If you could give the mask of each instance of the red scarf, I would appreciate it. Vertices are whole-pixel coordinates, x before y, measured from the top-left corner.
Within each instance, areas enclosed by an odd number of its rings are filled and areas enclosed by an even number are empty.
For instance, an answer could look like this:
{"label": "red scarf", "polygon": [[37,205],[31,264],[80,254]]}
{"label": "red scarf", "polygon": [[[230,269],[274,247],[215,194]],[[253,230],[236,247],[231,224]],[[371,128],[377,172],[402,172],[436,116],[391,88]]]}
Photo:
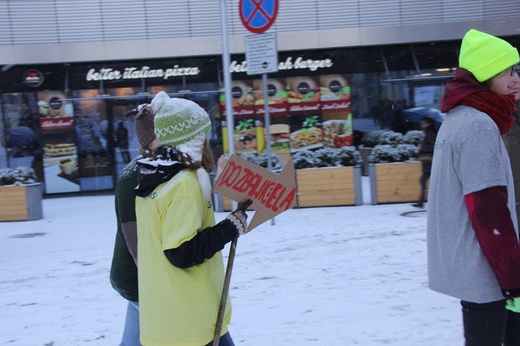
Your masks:
{"label": "red scarf", "polygon": [[441,110],[445,114],[458,105],[465,105],[479,110],[487,114],[491,117],[498,127],[502,136],[510,131],[515,118],[512,113],[516,108],[516,103],[513,95],[500,95],[492,92],[476,80],[472,73],[459,66],[455,72],[455,78],[446,83]]}
{"label": "red scarf", "polygon": [[512,113],[516,110],[516,104],[514,96],[512,94],[506,95],[501,95],[488,90],[482,91],[467,96],[460,100],[459,104],[465,105],[476,109],[489,115],[498,127],[501,135],[507,134],[511,129],[515,118]]}

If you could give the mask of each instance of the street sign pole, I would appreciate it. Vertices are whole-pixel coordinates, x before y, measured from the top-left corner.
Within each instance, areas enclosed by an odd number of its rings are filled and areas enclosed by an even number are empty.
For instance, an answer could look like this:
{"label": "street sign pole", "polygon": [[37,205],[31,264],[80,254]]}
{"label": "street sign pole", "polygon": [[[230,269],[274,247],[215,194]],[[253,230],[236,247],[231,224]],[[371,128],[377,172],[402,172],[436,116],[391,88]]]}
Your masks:
{"label": "street sign pole", "polygon": [[267,83],[268,85],[267,73],[262,73],[262,80],[264,100],[264,113],[265,130],[266,142],[266,147],[268,154],[268,170],[272,171],[271,149],[270,130],[270,114],[269,109],[268,90]]}
{"label": "street sign pole", "polygon": [[230,57],[228,40],[227,19],[227,11],[226,0],[221,0],[221,23],[222,39],[223,73],[225,97],[226,118],[228,137],[228,150],[230,155],[234,153],[234,120],[231,85],[230,62]]}
{"label": "street sign pole", "polygon": [[[272,171],[271,153],[270,124],[267,79],[267,73],[278,71],[278,58],[276,46],[276,34],[257,35],[249,40],[246,36],[246,49],[247,75],[262,73],[264,100],[266,139],[268,154],[268,170]],[[240,18],[245,28],[252,32],[257,34],[265,32],[274,24],[278,11],[278,0],[239,0],[239,6]],[[223,69],[225,89],[227,130],[228,130],[229,153],[234,154],[234,125],[231,84],[229,49],[228,45],[226,11],[226,0],[221,0],[221,16],[223,51]],[[236,237],[231,243],[221,299],[216,324],[212,346],[219,346],[220,338],[232,271],[237,243]],[[236,208],[237,204],[233,200],[232,209]],[[271,222],[274,224],[274,217]],[[250,65],[250,57],[252,61]]]}
{"label": "street sign pole", "polygon": [[[264,99],[264,118],[265,126],[266,146],[268,157],[267,161],[268,165],[268,171],[272,171],[271,145],[270,128],[270,114],[269,109],[268,90],[267,83],[268,85],[267,73],[263,73],[262,76],[263,91]],[[271,220],[271,225],[275,225],[275,219],[274,216]]]}
{"label": "street sign pole", "polygon": [[[230,62],[230,58],[228,41],[227,20],[227,0],[220,0],[221,30],[222,42],[223,72],[225,95],[226,118],[228,134],[228,150],[230,155],[234,153],[234,120],[231,85]],[[237,244],[237,237],[231,243],[228,259],[228,263],[224,279],[224,283],[214,332],[214,336],[212,346],[219,346],[220,340],[220,334],[222,330],[225,311],[227,303],[227,299],[229,291],[229,287]],[[232,201],[232,207],[234,210],[237,206],[237,201]]]}

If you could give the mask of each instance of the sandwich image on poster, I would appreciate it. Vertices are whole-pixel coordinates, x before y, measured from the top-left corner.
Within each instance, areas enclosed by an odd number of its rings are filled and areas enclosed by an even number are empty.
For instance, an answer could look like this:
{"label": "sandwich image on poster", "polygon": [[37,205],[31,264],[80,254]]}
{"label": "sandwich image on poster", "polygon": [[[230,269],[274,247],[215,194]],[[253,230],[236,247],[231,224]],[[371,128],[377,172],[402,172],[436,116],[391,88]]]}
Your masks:
{"label": "sandwich image on poster", "polygon": [[234,137],[235,151],[238,153],[252,153],[256,152],[257,148],[257,144],[255,124],[255,120],[251,118],[242,118],[237,121],[234,132]]}
{"label": "sandwich image on poster", "polygon": [[290,142],[291,152],[294,152],[305,149],[309,150],[323,147],[324,142],[323,131],[321,127],[321,119],[319,115],[311,115],[304,114],[300,115],[289,115],[290,131]]}

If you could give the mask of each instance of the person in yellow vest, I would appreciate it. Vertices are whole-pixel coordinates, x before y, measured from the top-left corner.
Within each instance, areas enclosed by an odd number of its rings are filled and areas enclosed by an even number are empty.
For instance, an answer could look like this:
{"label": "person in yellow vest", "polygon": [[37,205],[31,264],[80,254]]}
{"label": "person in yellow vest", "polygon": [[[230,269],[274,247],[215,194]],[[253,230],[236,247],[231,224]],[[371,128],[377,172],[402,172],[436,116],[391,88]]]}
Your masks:
{"label": "person in yellow vest", "polygon": [[[139,166],[136,206],[138,237],[139,297],[140,305],[141,341],[142,345],[167,346],[200,346],[209,345],[213,339],[224,281],[224,267],[221,251],[227,243],[247,232],[247,214],[237,209],[216,225],[211,198],[211,183],[208,173],[213,171],[215,164],[206,136],[210,129],[209,115],[197,104],[188,100],[169,97],[165,92],[159,92],[151,102],[154,114],[155,133],[161,144],[153,158],[145,158],[138,161]],[[231,314],[231,307],[228,299],[220,339],[220,346],[234,346],[228,330]]]}

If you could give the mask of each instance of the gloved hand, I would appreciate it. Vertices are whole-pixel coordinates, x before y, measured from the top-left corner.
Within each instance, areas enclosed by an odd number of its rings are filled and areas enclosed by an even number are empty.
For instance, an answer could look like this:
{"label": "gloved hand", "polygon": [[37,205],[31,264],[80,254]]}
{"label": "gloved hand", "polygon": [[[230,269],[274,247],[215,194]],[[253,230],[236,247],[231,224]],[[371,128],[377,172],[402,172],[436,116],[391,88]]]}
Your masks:
{"label": "gloved hand", "polygon": [[508,299],[506,302],[506,309],[518,313],[520,313],[520,297],[516,297],[518,298]]}
{"label": "gloved hand", "polygon": [[248,233],[247,222],[247,215],[245,212],[252,203],[252,199],[248,199],[247,201],[239,203],[237,209],[228,215],[226,219],[230,221],[235,227],[239,236]]}

